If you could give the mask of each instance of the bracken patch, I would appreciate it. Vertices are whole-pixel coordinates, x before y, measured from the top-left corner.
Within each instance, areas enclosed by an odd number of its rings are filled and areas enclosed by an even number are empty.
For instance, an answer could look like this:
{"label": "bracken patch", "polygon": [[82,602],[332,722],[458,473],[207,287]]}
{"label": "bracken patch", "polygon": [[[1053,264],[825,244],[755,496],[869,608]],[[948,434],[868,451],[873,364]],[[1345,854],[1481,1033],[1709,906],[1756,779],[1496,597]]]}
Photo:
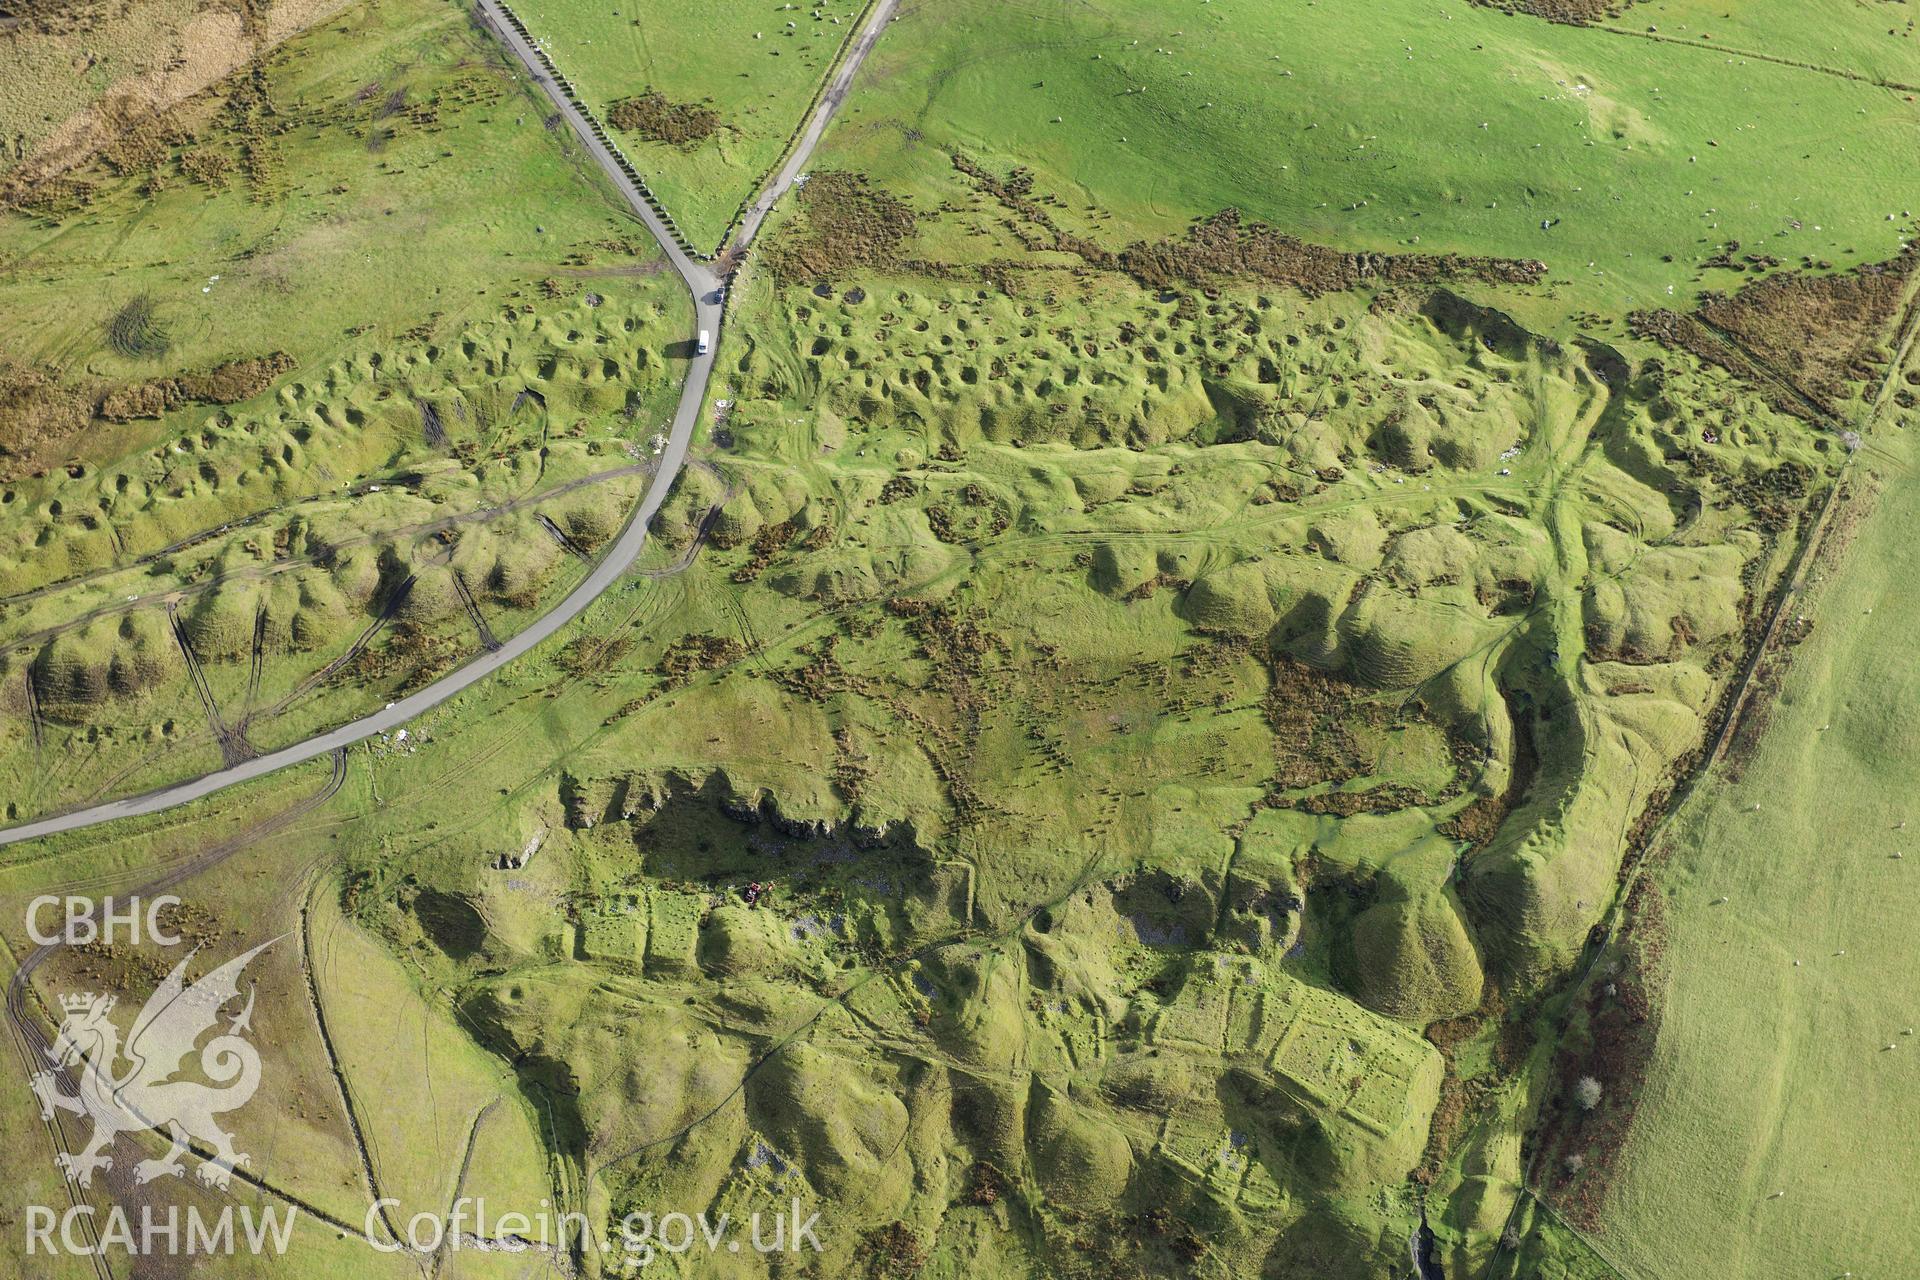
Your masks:
{"label": "bracken patch", "polygon": [[1477,5],[1510,13],[1525,14],[1551,21],[1571,25],[1590,25],[1619,15],[1631,4],[1633,0],[1472,0]]}
{"label": "bracken patch", "polygon": [[[84,394],[62,384],[56,375],[45,369],[0,364],[0,459],[26,459],[54,442],[82,431],[91,417],[90,402]],[[0,476],[13,477],[17,467],[0,464]]]}
{"label": "bracken patch", "polygon": [[1806,418],[1810,406],[1830,415],[1848,383],[1867,380],[1881,357],[1875,349],[1895,317],[1908,278],[1920,262],[1920,250],[1911,247],[1897,257],[1837,275],[1779,274],[1730,294],[1707,293],[1697,311],[1687,314],[1661,309],[1633,312],[1628,321],[1635,335],[1681,349],[1763,389],[1776,409]]}
{"label": "bracken patch", "polygon": [[839,171],[816,173],[797,193],[804,220],[799,234],[783,236],[768,255],[774,273],[790,282],[835,278],[855,269],[883,267],[897,262],[900,250],[915,229],[915,214],[904,201],[871,186],[861,174]]}
{"label": "bracken patch", "polygon": [[721,123],[719,113],[707,103],[674,103],[657,90],[650,88],[641,94],[614,103],[607,114],[613,127],[647,140],[660,142],[690,150],[716,133]]}
{"label": "bracken patch", "polygon": [[1520,285],[1536,283],[1545,277],[1545,263],[1492,257],[1450,255],[1354,253],[1309,243],[1261,223],[1243,220],[1239,210],[1229,208],[1196,223],[1183,239],[1135,242],[1119,254],[1118,265],[1146,287],[1160,287],[1222,279],[1257,280],[1293,288],[1312,297],[1365,285],[1399,285],[1471,280]]}
{"label": "bracken patch", "polygon": [[1911,248],[1896,258],[1837,275],[1780,274],[1755,283],[1733,295],[1706,294],[1698,311],[1705,320],[1735,337],[1746,350],[1788,376],[1805,392],[1821,402],[1839,397],[1845,383],[1870,378],[1871,349],[1896,315],[1907,280],[1920,258],[1920,251]]}
{"label": "bracken patch", "polygon": [[114,388],[99,399],[97,415],[109,421],[121,422],[141,418],[155,418],[176,407],[189,403],[234,404],[252,397],[267,389],[278,376],[291,370],[296,362],[284,352],[225,363],[205,372],[192,373]]}

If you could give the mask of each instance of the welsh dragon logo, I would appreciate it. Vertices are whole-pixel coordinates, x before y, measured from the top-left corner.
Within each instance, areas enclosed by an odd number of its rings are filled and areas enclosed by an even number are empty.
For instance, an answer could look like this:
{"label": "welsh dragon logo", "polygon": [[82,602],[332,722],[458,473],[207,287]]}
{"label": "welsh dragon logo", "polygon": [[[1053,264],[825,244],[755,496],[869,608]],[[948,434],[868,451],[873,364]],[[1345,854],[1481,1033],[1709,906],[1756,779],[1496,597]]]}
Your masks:
{"label": "welsh dragon logo", "polygon": [[74,1072],[78,1092],[62,1093],[54,1070],[39,1072],[30,1083],[41,1102],[41,1118],[51,1120],[56,1109],[92,1120],[93,1132],[83,1151],[56,1155],[56,1164],[82,1187],[88,1187],[95,1169],[112,1169],[110,1149],[118,1135],[153,1129],[167,1131],[172,1146],[162,1158],[141,1160],[134,1168],[136,1183],[184,1174],[183,1155],[192,1140],[215,1153],[196,1170],[200,1182],[224,1190],[234,1169],[250,1162],[214,1118],[243,1106],[259,1087],[261,1062],[257,1049],[241,1036],[250,1029],[254,995],[251,985],[244,1008],[229,1020],[227,1030],[198,1048],[199,1072],[214,1084],[175,1079],[202,1036],[220,1021],[222,1008],[238,997],[240,974],[271,941],[244,953],[188,985],[183,975],[197,948],[173,968],[141,1009],[123,1043],[111,1016],[116,997],[91,993],[61,997],[63,1020],[47,1055],[57,1068]]}

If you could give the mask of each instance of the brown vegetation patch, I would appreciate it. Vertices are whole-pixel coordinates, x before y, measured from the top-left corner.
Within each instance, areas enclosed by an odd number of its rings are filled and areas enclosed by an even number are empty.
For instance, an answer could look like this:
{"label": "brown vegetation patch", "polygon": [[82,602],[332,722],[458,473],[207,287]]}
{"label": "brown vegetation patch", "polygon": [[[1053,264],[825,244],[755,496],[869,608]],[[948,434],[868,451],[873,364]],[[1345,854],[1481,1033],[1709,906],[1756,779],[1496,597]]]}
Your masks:
{"label": "brown vegetation patch", "polygon": [[748,583],[756,580],[778,552],[791,542],[799,528],[792,520],[764,526],[756,532],[750,545],[748,559],[729,576],[734,583]]}
{"label": "brown vegetation patch", "polygon": [[422,687],[450,671],[466,656],[465,646],[451,636],[435,632],[410,622],[401,622],[394,627],[386,644],[362,648],[340,669],[332,683],[342,685],[353,683],[385,685],[393,693]]}
{"label": "brown vegetation patch", "polygon": [[1590,25],[1620,15],[1634,0],[1471,0],[1476,4],[1510,13],[1525,14],[1568,25]]}
{"label": "brown vegetation patch", "polygon": [[1275,740],[1277,760],[1275,784],[1283,789],[1305,788],[1328,780],[1358,776],[1370,765],[1356,743],[1347,716],[1356,700],[1354,689],[1336,677],[1285,657],[1275,662],[1265,707],[1267,719]]}
{"label": "brown vegetation patch", "polygon": [[1143,581],[1123,594],[1121,598],[1124,602],[1132,603],[1152,598],[1160,589],[1169,589],[1180,594],[1187,592],[1192,586],[1191,580],[1171,573],[1161,572]]}
{"label": "brown vegetation patch", "polygon": [[[1583,1025],[1563,1042],[1554,1060],[1554,1091],[1543,1103],[1543,1119],[1535,1138],[1540,1150],[1536,1182],[1560,1214],[1581,1230],[1594,1230],[1619,1151],[1629,1131],[1654,1048],[1659,1018],[1651,999],[1664,958],[1666,931],[1664,899],[1644,875],[1635,885],[1626,903],[1619,957],[1596,975],[1581,997]],[[1590,1106],[1581,1096],[1582,1080],[1597,1081],[1601,1094]]]}
{"label": "brown vegetation patch", "polygon": [[[1782,612],[1761,639],[1762,647],[1755,657],[1746,694],[1729,712],[1734,718],[1725,731],[1725,744],[1721,759],[1727,778],[1738,782],[1767,732],[1797,646],[1812,636],[1816,622],[1805,613]],[[1866,513],[1871,509],[1880,486],[1870,475],[1860,490],[1846,485],[1831,498],[1833,506],[1812,550],[1812,564],[1822,573],[1831,574],[1837,567]],[[1785,610],[1787,602],[1781,598],[1780,607]],[[1808,607],[1803,599],[1797,607]]]}
{"label": "brown vegetation patch", "polygon": [[1883,358],[1879,343],[1895,319],[1906,282],[1920,260],[1920,249],[1910,247],[1897,257],[1838,275],[1781,274],[1754,283],[1732,295],[1709,293],[1691,315],[1656,309],[1632,313],[1628,320],[1634,335],[1685,351],[1760,388],[1777,410],[1808,419],[1812,410],[1828,414],[1849,383],[1866,381]]}
{"label": "brown vegetation patch", "polygon": [[570,641],[556,657],[556,663],[563,670],[576,677],[601,674],[622,659],[634,647],[635,639],[632,634],[624,632],[611,637],[586,636]]}
{"label": "brown vegetation patch", "polygon": [[1387,814],[1431,803],[1432,798],[1422,789],[1403,784],[1387,784],[1358,791],[1331,791],[1305,797],[1295,802],[1293,807],[1308,813],[1325,816],[1350,817],[1362,814]]}
{"label": "brown vegetation patch", "polygon": [[[1503,993],[1497,985],[1489,984],[1479,1007],[1470,1014],[1434,1022],[1425,1029],[1425,1038],[1438,1049],[1445,1067],[1440,1094],[1421,1161],[1411,1176],[1418,1183],[1430,1186],[1442,1172],[1456,1142],[1469,1127],[1469,1118],[1483,1112],[1499,1095],[1499,1086],[1522,1066],[1531,1043],[1529,1018],[1510,1011]],[[1458,1054],[1462,1047],[1481,1037],[1491,1038],[1490,1070],[1464,1080],[1458,1070]]]}
{"label": "brown vegetation patch", "polygon": [[200,145],[183,151],[179,158],[181,173],[188,179],[211,190],[224,190],[229,183],[233,165],[231,157],[223,150],[211,145]]}
{"label": "brown vegetation patch", "polygon": [[990,653],[1004,651],[1005,642],[985,629],[983,617],[976,611],[958,609],[947,602],[896,596],[886,602],[887,612],[906,620],[907,631],[919,642],[923,655],[941,671],[932,683],[939,688],[947,688],[956,680],[974,678],[981,674],[982,659]]}
{"label": "brown vegetation patch", "polygon": [[1694,316],[1663,309],[1632,312],[1628,319],[1629,329],[1636,337],[1687,352],[1704,363],[1720,367],[1764,394],[1770,406],[1780,412],[1810,420],[1812,407],[1799,397],[1790,393],[1785,384],[1769,377],[1768,372]]}
{"label": "brown vegetation patch", "polygon": [[[800,666],[776,671],[773,678],[785,689],[796,697],[818,704],[839,693],[859,688],[860,682],[849,676],[837,657],[837,649],[840,638],[836,633],[827,633],[809,649],[804,647],[798,652],[806,659]],[[856,749],[843,726],[836,734],[837,756],[864,761],[867,757]]]}
{"label": "brown vegetation patch", "polygon": [[877,1280],[899,1280],[919,1274],[928,1261],[925,1247],[917,1235],[903,1222],[897,1222],[869,1232],[864,1238],[864,1253],[867,1260],[867,1274]]}
{"label": "brown vegetation patch", "polygon": [[954,503],[930,503],[925,510],[930,529],[937,539],[948,544],[965,545],[989,539],[996,536],[1008,527],[1009,517],[996,501],[978,484],[969,483],[960,490]]}
{"label": "brown vegetation patch", "polygon": [[993,700],[1006,698],[1006,690],[986,691],[981,686],[989,684],[988,658],[1008,655],[1007,641],[986,627],[983,612],[940,600],[895,596],[885,602],[886,613],[899,620],[932,670],[921,690],[946,699],[946,714],[930,715],[912,698],[889,698],[889,709],[921,735],[921,743],[935,772],[946,789],[956,822],[964,826],[978,821],[986,808],[971,778],[978,747],[984,710]]}
{"label": "brown vegetation patch", "polygon": [[683,685],[701,672],[719,669],[739,660],[748,653],[747,646],[737,638],[707,634],[686,635],[673,642],[659,661],[657,669],[670,686]]}
{"label": "brown vegetation patch", "polygon": [[691,151],[720,128],[720,115],[708,102],[690,103],[674,103],[656,89],[648,88],[642,94],[615,102],[608,111],[608,119],[614,127],[646,140],[660,142]]}
{"label": "brown vegetation patch", "polygon": [[1827,401],[1839,396],[1847,382],[1866,381],[1880,359],[1871,352],[1895,317],[1908,279],[1920,258],[1920,250],[1910,248],[1896,258],[1837,275],[1780,274],[1755,283],[1732,295],[1706,294],[1698,311],[1704,319],[1734,337],[1748,352],[1782,372],[1816,400]]}
{"label": "brown vegetation patch", "polygon": [[1009,221],[1005,224],[1030,252],[1053,251],[1071,253],[1097,267],[1111,268],[1116,265],[1113,255],[1095,242],[1060,229],[1038,199],[1033,196],[1033,173],[1025,167],[1016,167],[1002,180],[961,152],[956,153],[951,157],[954,168],[972,180],[979,189],[991,195],[1021,221]]}
{"label": "brown vegetation patch", "polygon": [[1399,708],[1365,698],[1361,690],[1339,677],[1283,656],[1274,661],[1264,707],[1275,750],[1274,790],[1263,802],[1316,814],[1346,817],[1364,813],[1375,814],[1446,803],[1462,793],[1477,761],[1484,761],[1485,751],[1455,729],[1444,730],[1453,770],[1450,780],[1436,793],[1402,783],[1381,781],[1353,790],[1330,789],[1303,796],[1285,794],[1332,783],[1333,787],[1376,774],[1381,766],[1377,753],[1362,742],[1360,732],[1377,733],[1413,723],[1435,723],[1424,704],[1417,701]]}
{"label": "brown vegetation patch", "polygon": [[1515,696],[1502,689],[1513,731],[1513,759],[1506,788],[1498,794],[1488,793],[1478,796],[1456,815],[1438,826],[1440,833],[1469,843],[1468,856],[1486,846],[1493,838],[1508,815],[1523,802],[1537,772],[1538,763],[1533,714]]}
{"label": "brown vegetation patch", "polygon": [[1545,263],[1483,256],[1353,253],[1309,243],[1264,224],[1244,220],[1238,210],[1229,208],[1196,223],[1183,239],[1135,242],[1118,255],[1119,266],[1146,287],[1166,287],[1179,283],[1202,283],[1217,279],[1252,279],[1293,288],[1311,297],[1364,285],[1402,285],[1464,280],[1527,285],[1545,278]]}
{"label": "brown vegetation patch", "polygon": [[259,394],[272,385],[273,381],[296,366],[292,357],[282,351],[265,356],[232,361],[205,372],[191,373],[113,388],[100,398],[96,411],[101,418],[118,423],[140,418],[158,418],[171,409],[190,403],[234,404]]}
{"label": "brown vegetation patch", "polygon": [[21,463],[84,429],[91,417],[91,400],[86,394],[63,385],[55,373],[47,369],[0,364],[0,457],[8,460],[0,469],[5,478],[15,478]]}
{"label": "brown vegetation patch", "polygon": [[48,35],[88,31],[108,9],[104,4],[75,3],[71,0],[0,0],[0,29]]}
{"label": "brown vegetation patch", "polygon": [[1045,206],[1048,197],[1033,195],[1033,173],[1019,166],[1001,179],[963,153],[952,156],[953,166],[1013,215],[1004,225],[1032,252],[1068,252],[1099,269],[1123,271],[1145,287],[1156,288],[1230,280],[1256,280],[1292,288],[1311,296],[1369,285],[1388,287],[1464,280],[1516,284],[1534,284],[1546,276],[1543,262],[1460,255],[1350,253],[1306,242],[1264,224],[1244,219],[1238,209],[1228,208],[1195,223],[1184,238],[1137,242],[1116,253],[1085,237],[1061,229]]}
{"label": "brown vegetation patch", "polygon": [[74,978],[83,980],[96,990],[107,992],[128,992],[156,986],[165,978],[170,966],[145,951],[116,944],[95,942],[72,947],[68,951],[70,970]]}
{"label": "brown vegetation patch", "polygon": [[796,193],[803,216],[802,230],[783,235],[768,256],[775,274],[790,282],[830,279],[855,270],[883,267],[894,264],[915,226],[915,214],[903,200],[871,186],[862,174],[840,171],[817,172]]}
{"label": "brown vegetation patch", "polygon": [[1800,518],[1815,477],[1812,469],[1804,464],[1790,461],[1757,474],[1727,477],[1725,481],[1729,494],[1752,513],[1758,525],[1770,533],[1778,534],[1787,530]]}
{"label": "brown vegetation patch", "polygon": [[[1266,717],[1275,742],[1276,762],[1274,785],[1281,790],[1296,790],[1326,783],[1338,783],[1371,774],[1379,764],[1373,753],[1364,748],[1356,736],[1361,729],[1383,730],[1400,718],[1387,705],[1364,699],[1358,689],[1340,677],[1283,656],[1274,662],[1265,703]],[[1387,785],[1364,791],[1322,794],[1293,803],[1314,812],[1347,814],[1377,811],[1427,801],[1413,789]],[[1408,710],[1408,718],[1420,718],[1418,706]]]}

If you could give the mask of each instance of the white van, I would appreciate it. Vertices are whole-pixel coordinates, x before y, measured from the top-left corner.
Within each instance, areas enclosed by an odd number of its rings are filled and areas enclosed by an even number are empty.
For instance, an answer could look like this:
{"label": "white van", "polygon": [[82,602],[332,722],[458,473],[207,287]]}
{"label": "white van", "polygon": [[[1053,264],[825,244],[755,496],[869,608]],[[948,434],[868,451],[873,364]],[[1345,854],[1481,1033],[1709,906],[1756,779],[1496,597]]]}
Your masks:
{"label": "white van", "polygon": [[698,336],[696,354],[701,355],[708,354],[710,349],[710,331],[706,329],[700,329]]}

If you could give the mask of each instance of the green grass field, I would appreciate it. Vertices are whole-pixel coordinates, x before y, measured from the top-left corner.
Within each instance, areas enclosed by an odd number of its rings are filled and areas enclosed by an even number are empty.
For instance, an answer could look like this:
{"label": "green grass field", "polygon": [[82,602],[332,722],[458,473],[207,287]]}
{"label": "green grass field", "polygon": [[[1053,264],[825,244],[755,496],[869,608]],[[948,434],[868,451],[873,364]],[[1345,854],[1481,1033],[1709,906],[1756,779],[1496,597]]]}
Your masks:
{"label": "green grass field", "polygon": [[[1190,220],[1232,205],[1308,240],[1376,251],[1488,254],[1547,262],[1556,296],[1504,302],[1554,322],[1585,308],[1616,317],[1633,308],[1684,302],[1702,285],[1726,288],[1729,277],[1698,269],[1729,240],[1793,263],[1806,256],[1843,266],[1892,256],[1912,227],[1920,152],[1909,145],[1920,111],[1903,93],[1810,71],[1503,14],[1466,4],[1311,5],[1295,0],[1236,0],[1172,11],[1158,5],[960,2],[908,12],[876,49],[865,91],[854,100],[818,163],[858,170],[925,209],[964,190],[949,155],[960,149],[997,172],[1029,166],[1061,225],[1118,248],[1135,238],[1180,232]],[[1920,81],[1920,47],[1903,40],[1889,59]],[[1823,29],[1799,7],[1777,25]],[[962,252],[950,243],[925,242],[930,257]]]}
{"label": "green grass field", "polygon": [[1854,4],[1846,0],[1762,0],[1737,6],[1716,5],[1706,0],[1638,0],[1628,9],[1606,24],[1614,29],[1724,47],[1724,56],[1758,53],[1796,63],[1855,73],[1866,79],[1905,84],[1904,92],[1915,92],[1916,69],[1920,67],[1920,37],[1912,14],[1898,7]]}
{"label": "green grass field", "polygon": [[1796,647],[1757,750],[1733,777],[1724,773],[1675,821],[1669,861],[1654,871],[1667,906],[1666,957],[1656,994],[1661,1025],[1634,1127],[1604,1207],[1604,1240],[1639,1276],[1897,1275],[1911,1252],[1911,1235],[1901,1226],[1912,1169],[1920,1162],[1920,1133],[1905,1119],[1913,1086],[1916,1014],[1906,980],[1912,937],[1904,922],[1920,894],[1911,876],[1914,672],[1890,638],[1915,624],[1915,606],[1901,585],[1911,567],[1920,500],[1910,482],[1911,444],[1904,434],[1882,437],[1861,469],[1880,478],[1879,490],[1839,564],[1826,560],[1796,610],[1814,620],[1811,636]]}
{"label": "green grass field", "polygon": [[765,0],[725,0],[694,6],[652,0],[522,0],[514,8],[558,68],[572,82],[604,123],[615,124],[611,106],[654,90],[676,107],[705,106],[716,114],[699,138],[673,142],[615,126],[610,131],[696,248],[715,252],[738,212],[775,165],[865,11],[848,0],[822,6],[787,5]]}

